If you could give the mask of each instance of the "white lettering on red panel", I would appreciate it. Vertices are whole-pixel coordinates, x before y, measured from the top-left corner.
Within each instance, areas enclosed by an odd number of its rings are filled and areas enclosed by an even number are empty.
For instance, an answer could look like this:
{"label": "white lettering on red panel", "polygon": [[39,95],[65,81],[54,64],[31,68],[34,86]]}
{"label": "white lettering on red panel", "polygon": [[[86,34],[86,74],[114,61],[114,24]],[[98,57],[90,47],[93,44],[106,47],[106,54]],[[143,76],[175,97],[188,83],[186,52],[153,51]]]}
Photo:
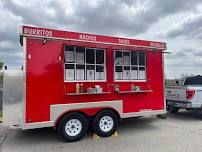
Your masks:
{"label": "white lettering on red panel", "polygon": [[152,47],[161,48],[165,48],[166,47],[164,43],[152,42],[150,42],[150,46]]}
{"label": "white lettering on red panel", "polygon": [[129,40],[125,39],[118,39],[118,43],[121,44],[129,45],[130,44]]}
{"label": "white lettering on red panel", "polygon": [[24,34],[32,35],[41,36],[52,37],[52,33],[54,33],[50,30],[40,29],[30,28],[26,28],[25,26],[23,33],[24,31]]}
{"label": "white lettering on red panel", "polygon": [[84,34],[80,34],[79,37],[79,39],[89,41],[96,41],[96,36]]}

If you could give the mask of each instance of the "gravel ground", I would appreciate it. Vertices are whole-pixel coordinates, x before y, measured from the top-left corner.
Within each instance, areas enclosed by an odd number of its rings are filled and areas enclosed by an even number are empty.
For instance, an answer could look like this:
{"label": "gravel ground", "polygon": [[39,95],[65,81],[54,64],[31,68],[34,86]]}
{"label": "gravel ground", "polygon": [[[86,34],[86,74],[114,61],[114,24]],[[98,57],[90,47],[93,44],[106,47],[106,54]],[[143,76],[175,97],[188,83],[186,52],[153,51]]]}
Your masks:
{"label": "gravel ground", "polygon": [[146,117],[133,119],[129,119],[122,121],[119,127],[119,136],[117,137],[101,138],[97,139],[93,138],[93,133],[89,131],[85,138],[80,141],[71,143],[67,143],[59,138],[55,132],[50,128],[39,129],[23,131],[15,130],[9,130],[1,126],[0,133],[1,143],[3,152],[41,152],[39,151],[48,152],[73,152],[71,151],[80,152],[103,152],[107,151],[126,152],[163,152],[188,152],[192,151],[197,152],[202,152],[202,116],[187,111],[183,111],[176,114],[169,114],[166,120],[155,118],[157,117]]}

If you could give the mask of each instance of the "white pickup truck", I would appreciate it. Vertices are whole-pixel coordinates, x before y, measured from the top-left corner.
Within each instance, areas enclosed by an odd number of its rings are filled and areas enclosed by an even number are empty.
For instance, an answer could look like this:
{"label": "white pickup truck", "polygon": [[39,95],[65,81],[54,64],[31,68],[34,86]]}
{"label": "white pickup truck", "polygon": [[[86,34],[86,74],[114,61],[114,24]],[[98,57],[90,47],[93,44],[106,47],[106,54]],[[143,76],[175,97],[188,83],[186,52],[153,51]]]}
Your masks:
{"label": "white pickup truck", "polygon": [[196,112],[202,113],[202,76],[201,76],[197,75],[199,76],[187,77],[185,80],[183,85],[167,86],[166,87],[166,102],[167,106],[166,107],[168,112],[173,113],[175,113],[179,111],[179,109],[183,109],[192,110]]}

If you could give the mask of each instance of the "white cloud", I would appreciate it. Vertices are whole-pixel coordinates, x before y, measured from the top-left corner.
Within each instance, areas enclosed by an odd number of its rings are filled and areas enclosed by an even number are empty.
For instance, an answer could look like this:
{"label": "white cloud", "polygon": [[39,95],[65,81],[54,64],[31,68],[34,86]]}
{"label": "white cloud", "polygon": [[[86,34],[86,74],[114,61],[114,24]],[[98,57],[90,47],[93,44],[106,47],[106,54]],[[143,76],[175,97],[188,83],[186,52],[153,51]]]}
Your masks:
{"label": "white cloud", "polygon": [[202,36],[202,4],[201,0],[196,0],[192,1],[186,0],[172,0],[168,1],[156,0],[143,0],[145,1],[135,0],[95,0],[91,1],[81,0],[56,0],[58,1],[50,0],[0,0],[0,58],[9,66],[20,66],[22,63],[22,53],[17,32],[18,26],[23,24],[30,25],[67,30],[95,33],[98,34],[112,35],[145,39],[164,41],[168,43],[168,49],[173,54],[165,56],[165,71],[168,77],[175,77],[179,76],[183,73],[195,73],[200,72],[201,58],[200,51]]}

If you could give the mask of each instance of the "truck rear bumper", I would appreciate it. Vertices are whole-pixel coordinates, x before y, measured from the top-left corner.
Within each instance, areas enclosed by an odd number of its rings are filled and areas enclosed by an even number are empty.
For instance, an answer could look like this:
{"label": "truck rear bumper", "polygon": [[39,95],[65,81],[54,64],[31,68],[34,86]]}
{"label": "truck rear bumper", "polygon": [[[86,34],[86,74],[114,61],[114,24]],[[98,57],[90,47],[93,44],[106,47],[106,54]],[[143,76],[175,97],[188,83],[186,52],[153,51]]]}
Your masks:
{"label": "truck rear bumper", "polygon": [[179,108],[187,108],[189,109],[194,108],[201,108],[202,106],[202,104],[200,103],[193,103],[186,101],[167,101],[167,105],[173,106]]}

